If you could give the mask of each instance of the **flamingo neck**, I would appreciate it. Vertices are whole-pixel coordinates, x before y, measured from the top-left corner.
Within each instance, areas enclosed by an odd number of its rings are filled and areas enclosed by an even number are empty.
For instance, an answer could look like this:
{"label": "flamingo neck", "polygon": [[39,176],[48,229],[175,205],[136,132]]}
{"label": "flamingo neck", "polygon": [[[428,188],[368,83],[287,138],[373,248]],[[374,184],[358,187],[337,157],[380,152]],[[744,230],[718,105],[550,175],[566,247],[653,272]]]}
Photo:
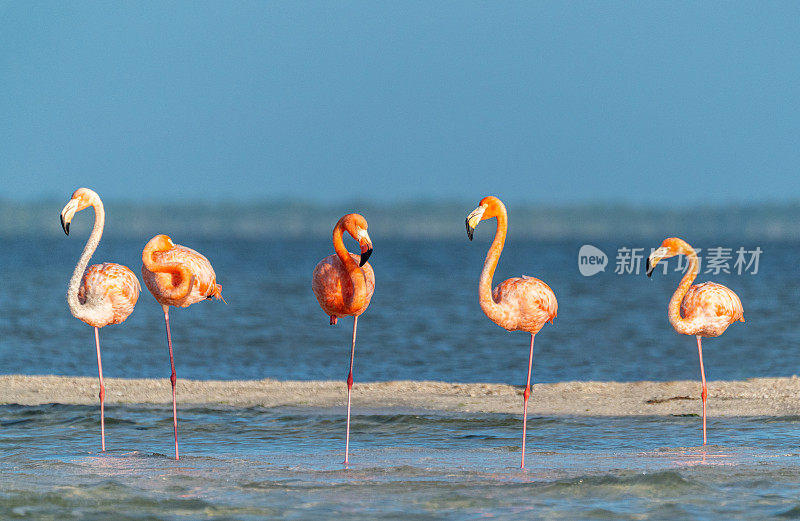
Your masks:
{"label": "flamingo neck", "polygon": [[95,319],[109,311],[100,302],[87,298],[84,303],[80,302],[78,295],[84,273],[92,256],[100,241],[103,232],[105,215],[102,201],[97,198],[92,204],[95,215],[94,226],[72,275],[68,286],[67,299],[70,310],[75,317],[81,320],[86,321]]}
{"label": "flamingo neck", "polygon": [[681,316],[680,309],[684,298],[696,277],[699,271],[698,258],[695,251],[689,247],[689,253],[686,255],[689,260],[689,265],[686,273],[679,284],[670,301],[668,307],[668,315],[671,324],[676,331],[681,334],[694,334],[691,322],[685,319]]}
{"label": "flamingo neck", "polygon": [[492,295],[492,282],[494,273],[504,246],[507,230],[507,213],[504,207],[501,207],[497,217],[497,225],[494,239],[485,260],[479,283],[479,301],[482,309],[487,316],[496,322],[500,317],[501,311],[500,306],[494,299]]}
{"label": "flamingo neck", "polygon": [[159,296],[172,300],[181,300],[187,296],[193,287],[195,280],[194,275],[187,266],[179,262],[161,262],[155,259],[155,253],[162,251],[155,240],[151,240],[145,247],[142,254],[142,259],[144,268],[153,273],[168,273],[174,275],[178,275],[180,282],[178,285],[159,286]]}
{"label": "flamingo neck", "polygon": [[345,293],[345,304],[346,308],[344,311],[348,314],[354,313],[363,307],[367,293],[366,277],[363,271],[352,257],[350,253],[346,248],[343,241],[344,223],[340,221],[334,229],[333,234],[333,243],[336,254],[342,263],[350,278],[352,285],[352,293],[349,300]]}

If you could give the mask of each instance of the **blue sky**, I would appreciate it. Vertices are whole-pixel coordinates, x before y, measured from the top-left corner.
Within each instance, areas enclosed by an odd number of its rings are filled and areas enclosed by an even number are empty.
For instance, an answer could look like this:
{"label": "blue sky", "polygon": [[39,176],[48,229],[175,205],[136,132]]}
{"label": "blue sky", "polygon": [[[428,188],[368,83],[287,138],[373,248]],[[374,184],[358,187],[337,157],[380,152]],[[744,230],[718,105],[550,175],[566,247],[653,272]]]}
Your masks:
{"label": "blue sky", "polygon": [[621,202],[652,205],[700,202],[795,201],[800,199],[800,2],[417,2],[0,2],[0,176],[3,180],[0,198],[62,198],[79,185],[91,186],[108,199],[268,200],[286,198],[320,201],[472,200],[491,192],[513,202],[548,203]]}

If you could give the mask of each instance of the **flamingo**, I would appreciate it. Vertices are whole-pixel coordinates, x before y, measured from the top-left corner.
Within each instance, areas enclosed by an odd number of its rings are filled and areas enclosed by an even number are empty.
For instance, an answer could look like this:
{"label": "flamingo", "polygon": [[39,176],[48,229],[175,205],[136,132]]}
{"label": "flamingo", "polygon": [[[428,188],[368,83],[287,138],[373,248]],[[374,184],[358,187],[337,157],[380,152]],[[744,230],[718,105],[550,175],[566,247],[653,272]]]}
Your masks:
{"label": "flamingo", "polygon": [[116,324],[124,322],[134,309],[141,288],[138,279],[132,271],[125,266],[114,263],[95,264],[87,268],[88,263],[99,243],[103,232],[105,216],[103,203],[97,193],[87,188],[79,188],[72,195],[70,200],[61,211],[61,223],[65,234],[69,236],[70,224],[76,213],[89,207],[94,207],[95,223],[68,285],[67,300],[71,312],[73,316],[94,327],[100,389],[99,394],[101,409],[101,439],[102,451],[105,452],[104,401],[105,394],[99,338],[99,329],[110,324]]}
{"label": "flamingo", "polygon": [[693,248],[681,238],[666,238],[660,247],[652,252],[647,260],[646,267],[647,276],[650,277],[657,264],[660,260],[682,254],[689,259],[688,269],[668,304],[668,315],[670,323],[678,334],[696,335],[699,357],[702,386],[701,391],[703,422],[703,445],[707,444],[706,425],[706,411],[707,389],[704,371],[701,341],[701,337],[718,337],[736,320],[744,322],[742,303],[735,292],[723,285],[712,282],[707,282],[697,285],[692,285],[699,271],[698,257]]}
{"label": "flamingo", "polygon": [[492,290],[492,279],[507,235],[507,211],[501,200],[493,196],[487,196],[481,200],[479,206],[466,217],[467,237],[472,240],[475,229],[480,221],[496,217],[497,225],[494,239],[485,260],[479,283],[479,302],[483,311],[493,322],[509,331],[519,330],[529,332],[531,336],[527,381],[524,393],[523,424],[521,469],[525,469],[525,452],[527,408],[530,391],[534,338],[547,321],[552,323],[557,314],[557,301],[553,291],[547,284],[536,278],[525,276],[507,279]]}
{"label": "flamingo", "polygon": [[175,459],[179,460],[177,428],[176,386],[177,380],[174,361],[169,321],[169,306],[186,307],[199,301],[215,297],[224,301],[221,294],[221,285],[216,282],[216,275],[210,263],[206,257],[194,250],[174,243],[169,236],[161,234],[152,238],[146,245],[142,254],[142,274],[144,282],[158,303],[162,305],[165,320],[171,367],[171,375],[170,380],[172,388],[174,438],[175,446]]}
{"label": "flamingo", "polygon": [[[375,281],[373,269],[367,261],[372,252],[372,242],[367,232],[368,224],[363,216],[354,213],[343,216],[336,224],[333,231],[333,241],[335,253],[324,258],[317,264],[312,275],[312,289],[323,311],[330,316],[330,325],[336,325],[337,319],[346,316],[354,316],[349,372],[347,379],[347,412],[345,458],[344,465],[349,465],[349,442],[351,399],[351,392],[353,384],[353,366],[358,317],[367,310],[374,291]],[[361,256],[349,253],[343,242],[344,230],[360,243]]]}

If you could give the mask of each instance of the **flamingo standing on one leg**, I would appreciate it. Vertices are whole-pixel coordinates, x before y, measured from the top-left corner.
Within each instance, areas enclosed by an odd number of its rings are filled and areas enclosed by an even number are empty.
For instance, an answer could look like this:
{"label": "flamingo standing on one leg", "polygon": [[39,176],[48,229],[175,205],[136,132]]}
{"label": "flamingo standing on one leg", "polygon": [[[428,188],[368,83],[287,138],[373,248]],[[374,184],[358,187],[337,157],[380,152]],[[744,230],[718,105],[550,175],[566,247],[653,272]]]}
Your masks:
{"label": "flamingo standing on one leg", "polygon": [[474,231],[479,221],[497,217],[497,226],[494,239],[486,258],[479,282],[479,300],[481,308],[490,319],[500,326],[510,331],[522,330],[531,333],[531,338],[527,380],[524,396],[522,448],[521,466],[524,470],[527,412],[527,407],[530,391],[534,338],[546,322],[552,323],[557,314],[557,300],[551,288],[541,280],[527,276],[509,278],[492,290],[492,280],[507,234],[507,212],[505,206],[497,197],[487,196],[482,199],[479,206],[466,217],[467,237],[472,240]]}
{"label": "flamingo standing on one leg", "polygon": [[98,194],[87,188],[79,188],[72,195],[70,200],[61,212],[61,222],[64,232],[69,235],[70,224],[75,213],[92,206],[95,213],[95,221],[93,229],[70,280],[67,295],[68,304],[73,316],[94,327],[100,389],[99,396],[101,407],[101,435],[102,451],[105,451],[104,406],[105,391],[99,342],[99,328],[109,325],[123,322],[132,312],[138,299],[140,288],[139,280],[130,269],[122,265],[114,263],[97,264],[87,267],[89,260],[99,244],[103,231],[105,215],[103,204]]}
{"label": "flamingo standing on one leg", "polygon": [[[349,375],[347,379],[348,396],[347,402],[346,444],[344,465],[349,465],[349,443],[351,392],[353,384],[353,365],[358,316],[366,311],[374,291],[375,283],[374,273],[367,260],[372,252],[372,243],[367,232],[368,225],[364,217],[358,214],[347,214],[339,220],[333,230],[333,242],[336,253],[321,260],[314,269],[312,277],[312,289],[323,311],[330,316],[330,325],[335,325],[339,317],[354,316]],[[348,252],[343,242],[344,230],[360,243],[361,253],[360,257]]]}
{"label": "flamingo standing on one leg", "polygon": [[177,380],[174,362],[169,321],[169,306],[186,307],[194,303],[214,297],[224,300],[221,295],[221,285],[217,283],[215,273],[208,259],[196,251],[173,243],[170,237],[163,235],[156,235],[146,245],[142,254],[142,274],[144,282],[154,297],[162,306],[165,320],[171,367],[171,380],[173,404],[173,418],[175,449],[175,459],[179,460],[177,428],[176,385]]}
{"label": "flamingo standing on one leg", "polygon": [[651,253],[647,260],[647,277],[651,276],[656,264],[662,259],[684,254],[689,260],[688,269],[668,304],[668,314],[670,323],[679,334],[696,335],[699,356],[702,386],[701,393],[703,417],[703,445],[707,444],[706,427],[706,409],[707,391],[702,354],[701,337],[716,337],[721,335],[729,325],[738,320],[744,322],[743,309],[740,299],[732,290],[720,284],[708,282],[698,285],[691,285],[698,273],[699,267],[697,254],[689,244],[678,238],[666,238],[660,247]]}

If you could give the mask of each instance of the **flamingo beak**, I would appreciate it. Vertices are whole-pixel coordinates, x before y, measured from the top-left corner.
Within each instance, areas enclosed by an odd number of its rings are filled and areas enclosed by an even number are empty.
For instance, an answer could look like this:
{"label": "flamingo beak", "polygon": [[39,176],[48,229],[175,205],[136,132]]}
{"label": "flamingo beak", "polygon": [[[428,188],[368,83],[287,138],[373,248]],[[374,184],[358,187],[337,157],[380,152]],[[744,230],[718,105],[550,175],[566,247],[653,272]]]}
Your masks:
{"label": "flamingo beak", "polygon": [[474,240],[473,239],[474,231],[477,226],[481,220],[485,211],[486,211],[487,206],[481,205],[470,213],[467,217],[465,223],[466,225],[467,235],[470,241]]}
{"label": "flamingo beak", "polygon": [[358,238],[361,249],[361,254],[360,258],[359,267],[363,267],[367,262],[372,253],[373,249],[372,242],[366,230],[360,229],[358,232]]}
{"label": "flamingo beak", "polygon": [[78,208],[79,204],[79,199],[71,199],[63,209],[60,216],[62,228],[67,236],[69,234],[69,230],[71,221]]}
{"label": "flamingo beak", "polygon": [[667,248],[661,247],[652,252],[647,259],[646,264],[646,274],[650,278],[656,266],[660,260],[667,256]]}

